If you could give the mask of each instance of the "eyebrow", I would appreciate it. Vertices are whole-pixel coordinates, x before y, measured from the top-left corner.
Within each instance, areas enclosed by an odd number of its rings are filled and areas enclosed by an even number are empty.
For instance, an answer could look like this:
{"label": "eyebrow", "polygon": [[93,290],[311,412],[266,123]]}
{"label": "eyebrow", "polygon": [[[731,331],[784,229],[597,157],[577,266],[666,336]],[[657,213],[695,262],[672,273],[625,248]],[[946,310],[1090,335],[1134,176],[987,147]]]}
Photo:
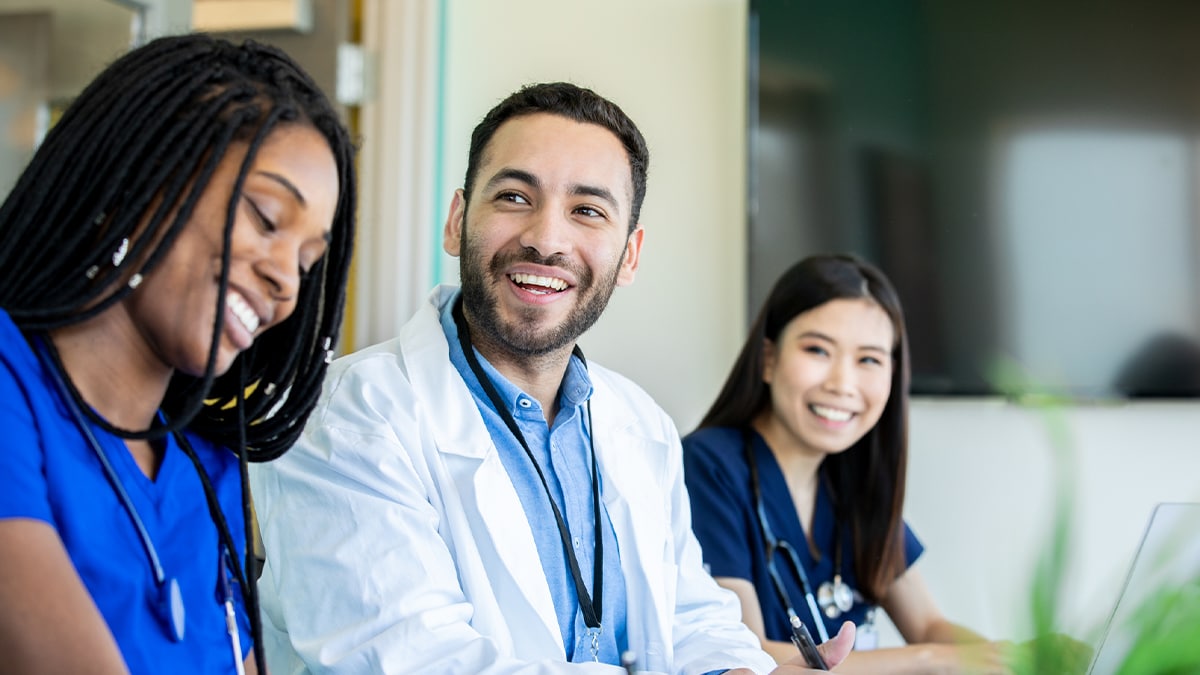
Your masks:
{"label": "eyebrow", "polygon": [[271,179],[275,181],[291,192],[302,207],[307,207],[307,202],[305,198],[298,188],[287,178],[279,174],[272,172],[259,170],[257,174]]}
{"label": "eyebrow", "polygon": [[[830,336],[818,331],[806,331],[797,337],[804,338],[814,338],[823,340],[833,344],[838,344],[838,342]],[[864,350],[881,353],[886,355],[891,353],[891,351],[882,347],[873,345],[864,345],[857,348],[860,350]]]}
{"label": "eyebrow", "polygon": [[[491,190],[498,184],[507,180],[515,180],[526,184],[535,189],[543,188],[542,182],[537,176],[530,172],[518,168],[505,167],[492,176],[484,186],[484,190]],[[612,192],[604,187],[582,184],[571,184],[569,194],[577,196],[591,196],[606,202],[613,209],[619,211],[620,207]]]}

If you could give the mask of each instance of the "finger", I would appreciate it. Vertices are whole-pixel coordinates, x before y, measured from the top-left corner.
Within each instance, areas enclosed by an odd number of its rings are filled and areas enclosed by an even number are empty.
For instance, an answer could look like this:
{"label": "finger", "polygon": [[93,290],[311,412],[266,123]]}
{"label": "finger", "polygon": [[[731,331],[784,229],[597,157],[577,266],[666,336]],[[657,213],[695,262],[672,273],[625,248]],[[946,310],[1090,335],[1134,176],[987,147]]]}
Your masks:
{"label": "finger", "polygon": [[854,622],[846,621],[842,625],[837,634],[831,639],[823,643],[817,647],[828,666],[832,668],[843,661],[853,649],[856,631]]}

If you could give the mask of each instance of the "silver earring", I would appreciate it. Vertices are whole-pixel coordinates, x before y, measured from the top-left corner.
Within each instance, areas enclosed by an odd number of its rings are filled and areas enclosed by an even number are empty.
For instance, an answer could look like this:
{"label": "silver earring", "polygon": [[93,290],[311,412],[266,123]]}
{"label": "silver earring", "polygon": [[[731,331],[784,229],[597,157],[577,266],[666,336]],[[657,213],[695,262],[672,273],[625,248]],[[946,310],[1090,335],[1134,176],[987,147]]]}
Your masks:
{"label": "silver earring", "polygon": [[332,341],[331,337],[326,336],[324,340],[323,347],[326,353],[325,358],[325,363],[330,364],[334,357],[334,352],[331,348]]}
{"label": "silver earring", "polygon": [[143,280],[143,276],[139,273],[135,273],[128,282],[128,286],[132,289],[136,289],[140,284]]}

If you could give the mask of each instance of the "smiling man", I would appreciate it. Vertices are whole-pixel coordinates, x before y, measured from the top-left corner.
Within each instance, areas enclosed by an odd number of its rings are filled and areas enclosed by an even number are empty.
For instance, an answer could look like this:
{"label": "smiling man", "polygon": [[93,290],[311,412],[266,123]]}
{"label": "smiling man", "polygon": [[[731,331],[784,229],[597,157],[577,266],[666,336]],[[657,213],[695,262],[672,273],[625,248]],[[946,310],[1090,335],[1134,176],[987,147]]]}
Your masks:
{"label": "smiling man", "polygon": [[[744,667],[762,673],[775,666],[740,620],[738,603],[706,574],[691,526],[677,431],[665,413],[631,381],[585,360],[575,341],[600,317],[615,287],[635,280],[644,233],[638,218],[645,191],[648,154],[642,134],[618,107],[585,88],[559,83],[524,87],[489,112],[473,133],[464,187],[453,196],[444,232],[445,251],[461,258],[461,288],[439,287],[396,339],[335,362],[322,400],[297,448],[252,475],[267,558],[262,588],[268,658],[274,672],[502,673],[617,672],[623,658],[635,657],[639,671],[700,674]],[[836,664],[853,638],[838,640],[825,656]]]}

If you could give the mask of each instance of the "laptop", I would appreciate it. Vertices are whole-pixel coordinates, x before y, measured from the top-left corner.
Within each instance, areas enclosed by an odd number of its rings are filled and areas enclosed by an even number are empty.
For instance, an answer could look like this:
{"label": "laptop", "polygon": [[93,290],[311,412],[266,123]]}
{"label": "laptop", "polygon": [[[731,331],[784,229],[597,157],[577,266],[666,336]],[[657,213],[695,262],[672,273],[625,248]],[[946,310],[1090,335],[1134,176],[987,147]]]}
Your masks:
{"label": "laptop", "polygon": [[1160,503],[1154,509],[1136,552],[1129,572],[1088,671],[1088,675],[1114,675],[1134,645],[1137,635],[1132,623],[1138,611],[1162,588],[1177,590],[1190,594],[1200,603],[1200,503]]}

